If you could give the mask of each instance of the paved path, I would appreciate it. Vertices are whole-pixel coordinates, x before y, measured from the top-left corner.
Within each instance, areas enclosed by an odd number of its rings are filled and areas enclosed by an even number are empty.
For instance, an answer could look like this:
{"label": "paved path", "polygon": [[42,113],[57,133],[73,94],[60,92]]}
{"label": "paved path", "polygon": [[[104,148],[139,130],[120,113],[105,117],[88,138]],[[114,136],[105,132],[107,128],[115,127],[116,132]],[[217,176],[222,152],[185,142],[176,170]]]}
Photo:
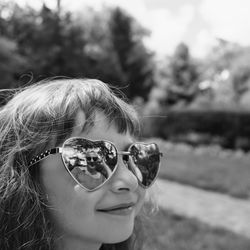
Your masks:
{"label": "paved path", "polygon": [[156,196],[160,207],[166,209],[173,211],[177,214],[195,218],[212,226],[218,226],[232,231],[250,238],[250,200],[243,200],[230,197],[229,196],[212,192],[206,191],[189,186],[159,179],[156,183],[154,189],[157,195]]}

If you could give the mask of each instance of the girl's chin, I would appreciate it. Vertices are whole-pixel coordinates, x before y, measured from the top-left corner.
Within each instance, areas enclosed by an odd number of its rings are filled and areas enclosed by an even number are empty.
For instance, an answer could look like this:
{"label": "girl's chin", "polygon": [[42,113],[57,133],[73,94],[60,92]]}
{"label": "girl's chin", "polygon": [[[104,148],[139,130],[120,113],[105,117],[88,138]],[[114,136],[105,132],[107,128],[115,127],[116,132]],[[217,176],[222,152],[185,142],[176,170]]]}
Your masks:
{"label": "girl's chin", "polygon": [[[129,230],[125,232],[124,229],[119,235],[118,232],[114,233],[114,231],[110,236],[110,238],[106,237],[108,238],[104,240],[103,243],[108,244],[112,244],[119,243],[125,241],[130,238],[133,232],[133,230]],[[111,232],[113,231],[112,229]]]}

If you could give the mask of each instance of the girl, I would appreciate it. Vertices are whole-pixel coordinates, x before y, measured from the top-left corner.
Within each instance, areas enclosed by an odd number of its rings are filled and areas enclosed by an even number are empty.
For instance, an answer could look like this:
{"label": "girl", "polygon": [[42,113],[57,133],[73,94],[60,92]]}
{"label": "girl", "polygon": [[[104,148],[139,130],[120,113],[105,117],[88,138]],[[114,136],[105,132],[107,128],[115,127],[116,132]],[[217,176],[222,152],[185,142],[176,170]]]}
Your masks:
{"label": "girl", "polygon": [[17,92],[7,104],[0,111],[0,250],[31,249],[47,250],[54,249],[94,250],[101,249],[141,249],[137,232],[141,233],[136,224],[139,217],[139,212],[144,202],[146,189],[152,185],[157,175],[159,169],[160,153],[156,143],[147,144],[134,141],[139,129],[137,116],[133,108],[119,98],[101,81],[86,79],[63,79],[47,81],[30,86]]}

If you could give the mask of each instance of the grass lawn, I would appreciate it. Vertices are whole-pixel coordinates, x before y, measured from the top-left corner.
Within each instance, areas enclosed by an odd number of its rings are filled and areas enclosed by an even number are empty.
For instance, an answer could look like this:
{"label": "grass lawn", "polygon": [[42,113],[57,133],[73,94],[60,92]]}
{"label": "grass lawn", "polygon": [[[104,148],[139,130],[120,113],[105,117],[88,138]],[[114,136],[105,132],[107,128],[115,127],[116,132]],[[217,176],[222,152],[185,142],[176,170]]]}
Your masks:
{"label": "grass lawn", "polygon": [[186,150],[176,147],[167,147],[167,144],[161,140],[157,140],[157,141],[164,155],[162,159],[161,169],[159,176],[163,178],[194,186],[200,188],[228,194],[240,198],[250,198],[250,155],[240,157],[236,157],[228,155],[224,156],[218,155],[211,155],[211,153],[204,151],[196,154],[194,150]]}
{"label": "grass lawn", "polygon": [[250,250],[250,240],[243,237],[230,232],[223,229],[216,228],[212,228],[194,219],[190,219],[175,215],[171,212],[160,210],[157,214],[152,217],[149,222],[150,226],[146,233],[147,233],[148,242],[144,250]]}
{"label": "grass lawn", "polygon": [[[218,192],[225,193],[242,198],[250,198],[250,156],[245,157],[240,157],[213,155],[209,152],[203,151],[202,153],[198,153],[193,150],[187,150],[180,147],[169,147],[164,141],[158,140],[157,141],[164,155],[162,162],[160,173],[160,177],[201,188]],[[146,232],[146,236],[147,242],[144,250],[250,250],[250,240],[240,235],[235,234],[222,228],[215,228],[205,224],[196,219],[191,218],[187,218],[177,215],[169,211],[161,210],[157,213],[149,218],[149,226]],[[154,139],[149,141],[156,141]]]}

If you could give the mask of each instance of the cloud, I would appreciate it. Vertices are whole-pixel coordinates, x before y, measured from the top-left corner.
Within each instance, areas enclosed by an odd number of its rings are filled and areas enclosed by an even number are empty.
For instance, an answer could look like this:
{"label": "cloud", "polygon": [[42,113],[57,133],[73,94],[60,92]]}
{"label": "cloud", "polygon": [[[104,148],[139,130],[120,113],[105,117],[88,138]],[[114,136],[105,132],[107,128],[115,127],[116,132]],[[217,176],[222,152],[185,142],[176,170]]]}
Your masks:
{"label": "cloud", "polygon": [[230,41],[239,43],[242,45],[250,45],[250,17],[249,13],[250,7],[250,0],[219,0],[221,1],[213,0],[203,0],[203,1],[200,7],[200,11],[203,18],[208,24],[210,29],[209,31],[213,37],[218,37],[223,38]]}
{"label": "cloud", "polygon": [[215,37],[206,29],[201,29],[203,30],[199,31],[196,37],[195,41],[192,45],[190,50],[193,57],[200,58],[207,56],[207,55],[211,50],[211,48],[217,44],[216,41]]}
{"label": "cloud", "polygon": [[182,41],[187,30],[188,26],[192,20],[194,14],[194,10],[192,6],[186,5],[181,7],[180,11],[176,14],[172,13],[167,9],[163,9],[149,10],[147,14],[148,18],[147,26],[152,31],[151,36],[145,41],[148,46],[153,49],[159,54],[172,54],[174,50],[178,43]]}
{"label": "cloud", "polygon": [[63,0],[65,8],[71,6],[71,11],[81,11],[81,7],[91,6],[94,10],[100,11],[104,5],[109,6],[120,6],[130,14],[144,27],[149,30],[151,35],[145,39],[145,43],[148,48],[154,51],[158,54],[172,54],[177,44],[183,40],[183,37],[194,15],[194,7],[190,5],[185,5],[181,7],[178,13],[171,13],[167,8],[151,9],[147,8],[144,0],[137,0],[132,2],[127,0],[80,0],[76,1],[68,0]]}

